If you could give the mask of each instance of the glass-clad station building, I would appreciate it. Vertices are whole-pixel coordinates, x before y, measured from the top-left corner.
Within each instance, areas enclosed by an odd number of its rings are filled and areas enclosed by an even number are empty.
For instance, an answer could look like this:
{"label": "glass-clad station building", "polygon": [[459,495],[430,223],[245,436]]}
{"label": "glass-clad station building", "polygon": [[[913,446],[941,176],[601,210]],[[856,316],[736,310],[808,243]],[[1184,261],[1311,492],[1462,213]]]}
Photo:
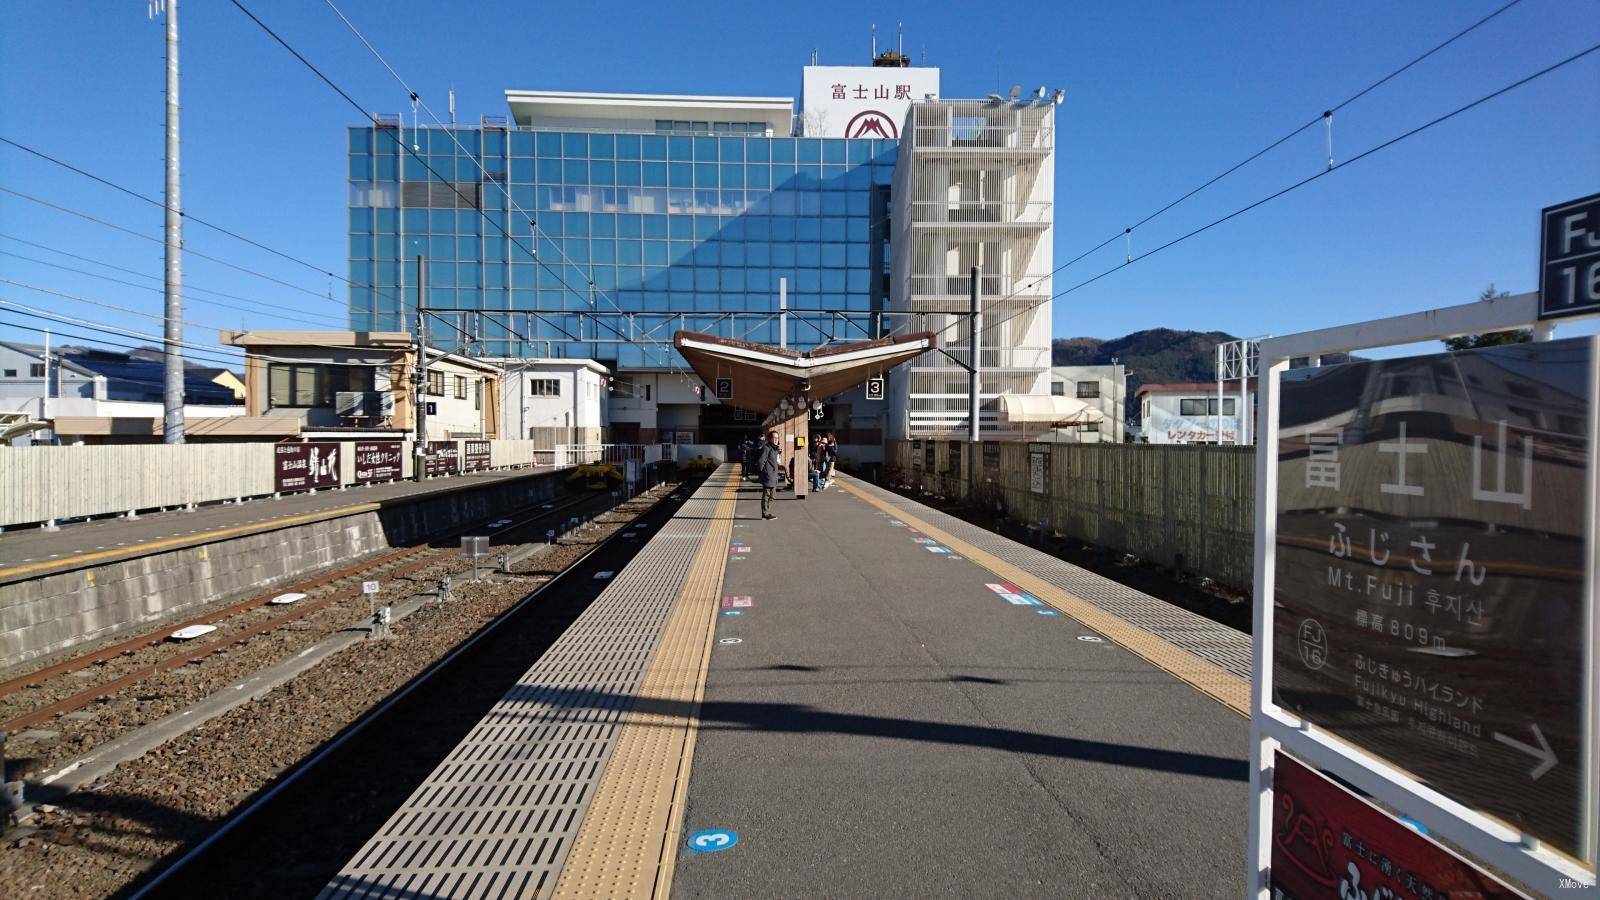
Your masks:
{"label": "glass-clad station building", "polygon": [[[411,128],[396,123],[349,129],[351,329],[376,331],[412,330],[419,277],[426,286],[426,307],[504,312],[503,316],[455,315],[462,330],[472,335],[476,354],[589,357],[623,369],[668,367],[668,344],[674,329],[703,330],[763,343],[779,343],[780,278],[785,282],[789,339],[805,344],[870,336],[871,316],[888,305],[887,208],[896,155],[896,141],[692,133],[724,123],[674,119],[614,124],[613,130],[577,130],[570,121],[554,127],[486,122],[478,128]],[[841,318],[805,312],[817,309],[857,314],[843,327]],[[616,131],[615,124],[646,124],[660,130]]]}
{"label": "glass-clad station building", "polygon": [[[953,349],[966,339],[958,322],[938,318],[936,311],[965,307],[953,286],[973,264],[983,264],[992,301],[1009,314],[1025,301],[1044,304],[1006,327],[984,361],[1008,373],[982,396],[1043,384],[1048,364],[1048,284],[1049,204],[1036,201],[1051,192],[1048,106],[996,102],[952,108],[938,98],[937,68],[806,67],[804,108],[797,115],[794,98],[506,91],[509,116],[483,116],[476,126],[422,127],[397,115],[347,130],[351,330],[414,333],[420,284],[430,345],[504,362],[586,357],[613,372],[608,412],[614,439],[718,443],[746,435],[754,425],[709,398],[670,345],[680,329],[799,349],[879,337],[898,330],[948,329],[940,341]],[[886,435],[956,432],[968,417],[954,374],[931,362],[917,381],[890,379],[896,402],[859,392],[836,400],[817,427],[841,432],[844,443],[879,444]],[[1026,292],[1010,291],[1025,276],[1032,276]]]}

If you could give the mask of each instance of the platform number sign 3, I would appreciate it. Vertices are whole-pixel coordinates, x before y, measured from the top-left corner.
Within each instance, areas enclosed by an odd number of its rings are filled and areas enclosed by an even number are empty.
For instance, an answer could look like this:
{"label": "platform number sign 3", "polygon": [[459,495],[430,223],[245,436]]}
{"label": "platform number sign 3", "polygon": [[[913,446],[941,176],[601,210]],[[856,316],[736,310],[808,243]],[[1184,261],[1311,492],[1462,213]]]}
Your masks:
{"label": "platform number sign 3", "polygon": [[882,376],[873,376],[866,381],[865,388],[865,396],[867,400],[883,400],[885,396],[885,378]]}
{"label": "platform number sign 3", "polygon": [[1600,193],[1544,209],[1542,219],[1539,318],[1546,319],[1600,311]]}
{"label": "platform number sign 3", "polygon": [[714,385],[716,398],[720,400],[727,400],[732,398],[733,394],[733,378],[717,378]]}

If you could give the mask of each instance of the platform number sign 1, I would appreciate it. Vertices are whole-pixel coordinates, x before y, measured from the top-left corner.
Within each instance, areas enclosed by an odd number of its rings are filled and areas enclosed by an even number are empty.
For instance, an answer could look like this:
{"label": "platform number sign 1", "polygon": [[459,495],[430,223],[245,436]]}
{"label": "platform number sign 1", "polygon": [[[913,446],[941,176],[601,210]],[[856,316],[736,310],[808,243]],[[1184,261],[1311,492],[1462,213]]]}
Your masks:
{"label": "platform number sign 1", "polygon": [[1547,319],[1600,311],[1600,193],[1544,209],[1542,215],[1540,266],[1540,293],[1539,318]]}
{"label": "platform number sign 1", "polygon": [[882,401],[885,397],[885,378],[882,376],[873,376],[868,379],[865,384],[865,399],[870,400]]}
{"label": "platform number sign 1", "polygon": [[733,378],[717,378],[714,385],[716,398],[720,400],[728,400],[733,398]]}

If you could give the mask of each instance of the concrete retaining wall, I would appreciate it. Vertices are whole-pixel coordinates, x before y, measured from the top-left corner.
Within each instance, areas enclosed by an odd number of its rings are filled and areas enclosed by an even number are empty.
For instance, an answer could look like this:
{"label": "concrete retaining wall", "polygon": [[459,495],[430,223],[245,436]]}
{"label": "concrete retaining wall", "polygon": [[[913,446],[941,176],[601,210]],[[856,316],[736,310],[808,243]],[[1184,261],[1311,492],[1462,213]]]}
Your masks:
{"label": "concrete retaining wall", "polygon": [[147,628],[153,623],[183,615],[212,602],[266,592],[316,570],[347,562],[365,554],[412,544],[465,522],[494,516],[529,501],[549,498],[564,490],[564,481],[554,473],[532,474],[488,486],[413,499],[401,498],[386,503],[382,509],[303,524],[0,586],[0,671],[88,643]]}

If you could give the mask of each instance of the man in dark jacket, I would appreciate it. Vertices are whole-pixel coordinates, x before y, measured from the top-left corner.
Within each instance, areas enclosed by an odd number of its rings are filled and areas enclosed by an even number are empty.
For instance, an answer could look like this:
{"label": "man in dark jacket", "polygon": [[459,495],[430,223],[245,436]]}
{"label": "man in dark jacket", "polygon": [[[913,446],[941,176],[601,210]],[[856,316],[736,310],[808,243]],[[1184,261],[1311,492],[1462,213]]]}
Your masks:
{"label": "man in dark jacket", "polygon": [[782,482],[782,468],[779,433],[775,431],[769,431],[764,442],[756,450],[756,468],[762,489],[761,500],[762,519],[775,519],[770,510],[774,492]]}

